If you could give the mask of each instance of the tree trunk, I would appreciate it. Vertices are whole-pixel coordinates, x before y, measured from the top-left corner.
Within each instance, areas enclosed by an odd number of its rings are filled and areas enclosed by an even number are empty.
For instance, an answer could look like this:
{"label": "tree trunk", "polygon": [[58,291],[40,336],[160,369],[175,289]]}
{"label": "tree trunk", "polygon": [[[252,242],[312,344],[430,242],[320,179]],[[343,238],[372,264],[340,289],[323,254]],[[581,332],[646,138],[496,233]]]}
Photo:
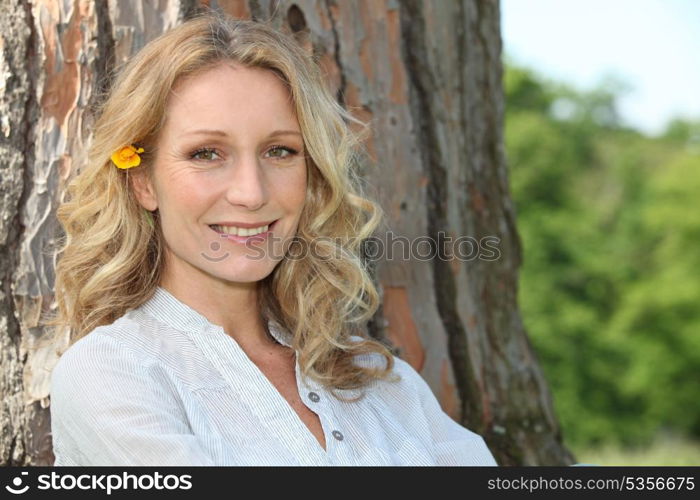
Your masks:
{"label": "tree trunk", "polygon": [[[503,141],[503,103],[499,7],[496,0],[429,1],[327,0],[284,1],[262,0],[178,0],[54,1],[4,0],[0,5],[0,251],[0,393],[2,397],[0,465],[52,465],[49,406],[49,376],[57,357],[51,349],[30,350],[42,333],[38,315],[52,306],[53,256],[43,250],[61,230],[54,217],[65,183],[84,164],[93,119],[89,111],[113,67],[141,48],[145,43],[194,14],[201,2],[240,18],[271,19],[281,29],[292,30],[306,49],[318,56],[333,91],[350,111],[373,126],[363,176],[388,214],[389,233],[377,235],[383,254],[373,262],[384,305],[369,326],[371,335],[388,340],[429,382],[448,415],[484,437],[500,465],[570,464],[575,460],[564,446],[548,389],[521,321],[516,300],[521,253],[508,186]],[[472,255],[453,255],[454,244],[462,237],[461,251],[471,245]],[[399,243],[389,256],[391,238],[407,241],[405,260]]]}

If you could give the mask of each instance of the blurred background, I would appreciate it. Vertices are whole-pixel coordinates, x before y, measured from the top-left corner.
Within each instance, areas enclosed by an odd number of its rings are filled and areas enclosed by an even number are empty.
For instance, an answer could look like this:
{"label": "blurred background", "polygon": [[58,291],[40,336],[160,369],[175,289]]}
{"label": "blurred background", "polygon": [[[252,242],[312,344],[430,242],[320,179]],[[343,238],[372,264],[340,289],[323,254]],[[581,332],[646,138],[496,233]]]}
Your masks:
{"label": "blurred background", "polygon": [[525,253],[518,298],[526,326],[552,390],[565,441],[579,461],[607,465],[700,465],[700,97],[700,3],[692,0],[617,0],[613,1],[501,0],[501,24],[504,54],[506,105],[506,145],[512,194],[516,204],[518,227]]}

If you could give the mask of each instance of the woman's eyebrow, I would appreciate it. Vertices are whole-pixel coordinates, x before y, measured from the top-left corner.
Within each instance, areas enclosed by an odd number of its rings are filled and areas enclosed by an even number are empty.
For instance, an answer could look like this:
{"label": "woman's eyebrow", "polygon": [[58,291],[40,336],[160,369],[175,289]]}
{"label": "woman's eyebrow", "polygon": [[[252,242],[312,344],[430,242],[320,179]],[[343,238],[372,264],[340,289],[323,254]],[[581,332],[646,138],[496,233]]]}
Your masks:
{"label": "woman's eyebrow", "polygon": [[190,131],[186,131],[181,134],[181,136],[192,135],[212,135],[227,136],[228,134],[222,130],[208,129],[200,129],[198,130]]}
{"label": "woman's eyebrow", "polygon": [[[198,134],[207,135],[216,135],[225,137],[229,135],[225,131],[216,129],[198,129],[200,130],[188,131],[184,132],[181,136]],[[268,137],[274,137],[284,135],[302,135],[299,131],[289,130],[278,130],[271,133]]]}
{"label": "woman's eyebrow", "polygon": [[302,135],[299,131],[287,130],[278,130],[273,132],[267,137],[273,137],[283,135],[296,135],[300,136]]}

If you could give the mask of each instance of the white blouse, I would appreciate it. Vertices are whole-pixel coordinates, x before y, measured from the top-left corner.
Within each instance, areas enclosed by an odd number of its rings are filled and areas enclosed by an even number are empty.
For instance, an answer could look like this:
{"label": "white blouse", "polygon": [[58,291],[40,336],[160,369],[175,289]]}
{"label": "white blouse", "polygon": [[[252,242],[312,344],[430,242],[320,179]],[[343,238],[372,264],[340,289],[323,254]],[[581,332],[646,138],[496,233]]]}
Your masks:
{"label": "white blouse", "polygon": [[[160,287],[145,304],[126,313],[112,324],[99,327],[72,345],[61,357],[53,371],[51,381],[51,426],[56,466],[280,465],[317,466],[437,465],[497,465],[482,437],[455,422],[444,412],[426,382],[408,363],[395,356],[395,370],[402,378],[397,382],[374,380],[360,401],[343,403],[312,380],[303,380],[296,362],[297,385],[302,401],[319,416],[326,439],[326,451],[275,387],[225,331]],[[290,333],[271,321],[268,328],[277,341],[289,347]],[[340,395],[357,395],[357,390],[340,390]]]}

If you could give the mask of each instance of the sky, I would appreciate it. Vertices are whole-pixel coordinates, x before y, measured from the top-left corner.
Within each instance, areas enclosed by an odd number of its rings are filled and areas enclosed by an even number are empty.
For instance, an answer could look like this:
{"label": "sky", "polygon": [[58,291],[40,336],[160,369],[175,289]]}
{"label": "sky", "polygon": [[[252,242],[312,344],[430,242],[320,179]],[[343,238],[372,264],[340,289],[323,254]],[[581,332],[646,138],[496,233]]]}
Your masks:
{"label": "sky", "polygon": [[626,124],[653,135],[662,132],[669,119],[677,116],[700,120],[700,0],[501,0],[501,28],[505,55],[516,63],[530,67],[545,77],[569,83],[582,90],[592,90],[606,75],[627,82],[628,88],[618,100],[620,114]]}

